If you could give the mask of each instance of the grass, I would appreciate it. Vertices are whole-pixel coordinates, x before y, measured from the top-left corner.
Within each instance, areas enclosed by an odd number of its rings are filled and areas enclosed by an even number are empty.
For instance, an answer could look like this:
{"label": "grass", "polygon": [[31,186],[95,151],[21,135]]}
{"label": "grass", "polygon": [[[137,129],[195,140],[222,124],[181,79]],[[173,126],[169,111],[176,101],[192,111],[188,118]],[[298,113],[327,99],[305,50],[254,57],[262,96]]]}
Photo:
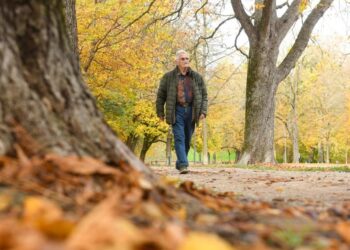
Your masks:
{"label": "grass", "polygon": [[[236,168],[253,170],[264,171],[291,171],[314,172],[350,172],[350,167],[346,165],[333,165],[329,164],[325,165],[315,164],[288,164],[266,165],[250,165],[228,164],[214,164],[204,165],[197,163],[190,162],[190,167],[196,167],[223,168]],[[158,165],[160,167],[164,167],[164,165]],[[172,163],[171,168],[174,164],[176,163]],[[157,165],[152,165],[156,167]]]}
{"label": "grass", "polygon": [[313,164],[307,164],[303,165],[299,164],[296,166],[291,165],[293,164],[289,164],[287,165],[271,165],[267,166],[261,165],[231,165],[231,167],[246,169],[257,170],[263,170],[261,171],[269,170],[290,171],[297,171],[318,172],[350,172],[350,167],[348,166],[338,166],[334,165],[320,166],[316,164],[312,165]]}

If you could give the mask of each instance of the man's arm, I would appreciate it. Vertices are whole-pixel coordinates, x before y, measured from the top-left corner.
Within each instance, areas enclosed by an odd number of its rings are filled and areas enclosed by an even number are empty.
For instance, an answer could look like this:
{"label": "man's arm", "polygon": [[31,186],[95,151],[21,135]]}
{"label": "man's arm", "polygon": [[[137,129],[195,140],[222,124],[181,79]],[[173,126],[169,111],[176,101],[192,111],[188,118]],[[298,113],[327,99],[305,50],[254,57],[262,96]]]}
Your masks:
{"label": "man's arm", "polygon": [[165,74],[160,81],[160,83],[157,94],[156,105],[156,112],[158,117],[162,119],[164,119],[165,114],[164,113],[164,106],[167,96],[166,78]]}

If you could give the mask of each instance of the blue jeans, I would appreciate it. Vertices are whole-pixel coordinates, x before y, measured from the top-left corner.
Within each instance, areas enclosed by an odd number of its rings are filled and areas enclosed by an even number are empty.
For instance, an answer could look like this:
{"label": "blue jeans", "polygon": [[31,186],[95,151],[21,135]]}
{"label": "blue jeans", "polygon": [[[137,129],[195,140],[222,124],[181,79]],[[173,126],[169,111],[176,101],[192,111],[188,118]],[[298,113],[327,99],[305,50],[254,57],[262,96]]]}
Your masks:
{"label": "blue jeans", "polygon": [[188,161],[187,157],[190,147],[191,138],[195,128],[195,124],[192,120],[192,107],[183,107],[178,105],[176,106],[175,115],[176,119],[175,124],[172,125],[174,137],[175,150],[177,155],[176,168],[178,169],[182,167],[188,167]]}

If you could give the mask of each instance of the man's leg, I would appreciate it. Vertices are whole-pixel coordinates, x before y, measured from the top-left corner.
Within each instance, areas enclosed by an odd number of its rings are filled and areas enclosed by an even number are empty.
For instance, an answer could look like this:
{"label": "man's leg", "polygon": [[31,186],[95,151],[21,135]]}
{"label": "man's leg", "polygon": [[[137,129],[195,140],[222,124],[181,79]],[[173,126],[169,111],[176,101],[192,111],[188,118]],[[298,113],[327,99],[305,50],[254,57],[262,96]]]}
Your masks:
{"label": "man's leg", "polygon": [[173,123],[173,131],[174,137],[175,151],[177,156],[176,167],[177,169],[186,168],[187,168],[188,164],[187,155],[186,156],[185,137],[185,109],[184,107],[176,106],[176,111],[175,116],[176,114],[176,121],[174,125]]}

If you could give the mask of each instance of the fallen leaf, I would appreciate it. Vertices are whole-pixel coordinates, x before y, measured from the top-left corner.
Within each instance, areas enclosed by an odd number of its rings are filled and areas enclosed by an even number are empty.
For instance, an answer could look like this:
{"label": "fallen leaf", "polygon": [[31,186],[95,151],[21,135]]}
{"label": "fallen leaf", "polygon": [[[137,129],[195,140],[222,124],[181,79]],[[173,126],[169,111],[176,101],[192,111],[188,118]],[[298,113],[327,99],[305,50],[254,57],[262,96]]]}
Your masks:
{"label": "fallen leaf", "polygon": [[67,243],[67,248],[70,250],[94,250],[98,249],[121,250],[132,250],[141,245],[146,241],[141,231],[129,221],[120,217],[115,211],[114,203],[113,199],[110,199],[97,206],[97,207],[80,221]]}
{"label": "fallen leaf", "polygon": [[0,212],[7,209],[10,205],[12,199],[10,194],[6,193],[0,193]]}
{"label": "fallen leaf", "polygon": [[350,244],[350,222],[341,222],[336,225],[336,230],[339,235],[349,244]]}
{"label": "fallen leaf", "polygon": [[39,197],[26,197],[24,204],[24,221],[28,224],[33,226],[50,237],[59,239],[63,239],[67,237],[72,231],[74,227],[74,223],[71,221],[64,218],[62,210],[59,207],[49,200]]}
{"label": "fallen leaf", "polygon": [[225,241],[218,236],[214,234],[211,234],[199,232],[190,232],[189,234],[180,247],[179,250],[230,250],[234,250],[234,248]]}

